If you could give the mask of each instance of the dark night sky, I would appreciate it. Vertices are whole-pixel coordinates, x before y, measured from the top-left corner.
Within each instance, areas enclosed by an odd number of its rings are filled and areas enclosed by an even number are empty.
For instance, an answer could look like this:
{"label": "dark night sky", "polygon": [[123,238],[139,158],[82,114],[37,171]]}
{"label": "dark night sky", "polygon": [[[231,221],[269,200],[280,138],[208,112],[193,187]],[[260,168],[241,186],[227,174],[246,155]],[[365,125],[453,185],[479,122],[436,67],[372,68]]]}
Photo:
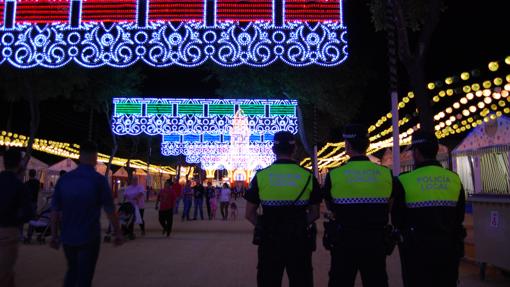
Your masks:
{"label": "dark night sky", "polygon": [[[428,60],[427,75],[429,80],[436,80],[474,68],[484,68],[490,60],[499,60],[510,54],[508,35],[510,26],[505,10],[501,7],[504,0],[482,1],[448,1],[447,10],[443,13],[438,27],[435,32]],[[369,66],[364,68],[376,71],[378,78],[370,83],[368,93],[365,97],[363,108],[358,111],[357,120],[370,124],[390,110],[386,81],[387,77],[386,42],[384,33],[380,32],[376,33],[370,20],[369,10],[363,0],[344,0],[345,21],[348,28],[349,51],[351,59],[368,59]],[[213,97],[215,88],[221,83],[211,81],[207,82],[202,80],[209,74],[202,69],[169,68],[161,69],[143,67],[146,78],[143,88],[143,97]],[[79,142],[86,138],[88,122],[88,115],[74,112],[70,100],[58,99],[42,103],[41,126],[38,136],[51,139]],[[13,127],[17,132],[28,133],[28,108],[21,103],[16,103],[13,108]],[[104,119],[96,120],[95,132],[104,151],[111,140],[103,136],[108,131]],[[0,129],[5,129],[10,107],[4,102],[0,102]],[[235,80],[235,68],[232,72],[232,80]],[[120,150],[121,155],[127,150]],[[324,72],[329,72],[325,67]]]}

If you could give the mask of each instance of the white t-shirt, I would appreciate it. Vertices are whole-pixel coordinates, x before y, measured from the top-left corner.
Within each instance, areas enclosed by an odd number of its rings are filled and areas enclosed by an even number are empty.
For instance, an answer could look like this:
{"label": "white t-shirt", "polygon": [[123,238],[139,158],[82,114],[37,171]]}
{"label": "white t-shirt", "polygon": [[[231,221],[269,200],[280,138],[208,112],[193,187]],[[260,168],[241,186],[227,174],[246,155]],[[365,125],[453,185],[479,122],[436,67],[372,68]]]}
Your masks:
{"label": "white t-shirt", "polygon": [[[125,188],[124,196],[126,200],[134,204],[139,208],[144,208],[145,196],[145,192],[144,188],[140,185],[134,186],[130,185]],[[138,199],[136,197],[140,196]]]}
{"label": "white t-shirt", "polygon": [[222,188],[220,194],[220,202],[229,202],[230,200],[231,190],[228,188]]}

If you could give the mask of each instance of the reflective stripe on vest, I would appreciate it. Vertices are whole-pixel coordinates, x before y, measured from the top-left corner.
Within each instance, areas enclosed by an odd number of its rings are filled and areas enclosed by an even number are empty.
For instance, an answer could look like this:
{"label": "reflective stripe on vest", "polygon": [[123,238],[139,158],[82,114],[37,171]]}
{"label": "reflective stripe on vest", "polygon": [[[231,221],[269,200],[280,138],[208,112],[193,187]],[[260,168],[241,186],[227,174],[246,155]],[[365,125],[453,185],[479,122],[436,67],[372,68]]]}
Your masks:
{"label": "reflective stripe on vest", "polygon": [[[311,173],[296,164],[273,164],[267,168],[257,172],[256,176],[261,204],[265,206],[291,206],[305,186]],[[296,205],[307,205],[309,202],[310,195],[313,189],[313,178],[311,178],[307,186],[305,191]]]}
{"label": "reflective stripe on vest", "polygon": [[387,168],[368,161],[350,161],[345,165],[335,169],[330,172],[331,186],[331,194],[333,199],[333,203],[338,204],[387,204],[392,191],[392,176],[391,171]]}
{"label": "reflective stripe on vest", "polygon": [[405,200],[408,208],[435,207],[455,207],[457,204],[461,189],[461,182],[459,176],[453,172],[438,166],[425,166],[417,169],[411,172],[399,176],[399,179],[403,186],[405,193]]}

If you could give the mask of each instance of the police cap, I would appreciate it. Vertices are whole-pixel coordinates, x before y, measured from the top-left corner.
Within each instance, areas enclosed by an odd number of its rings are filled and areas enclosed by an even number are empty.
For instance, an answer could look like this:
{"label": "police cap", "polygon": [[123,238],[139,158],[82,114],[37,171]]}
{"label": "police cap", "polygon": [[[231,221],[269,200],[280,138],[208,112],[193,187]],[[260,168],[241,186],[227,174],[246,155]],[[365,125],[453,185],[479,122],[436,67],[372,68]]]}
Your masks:
{"label": "police cap", "polygon": [[344,129],[342,135],[344,139],[344,140],[351,141],[362,140],[366,140],[368,139],[368,135],[367,128],[364,126],[360,124],[349,124],[344,127]]}
{"label": "police cap", "polygon": [[277,132],[274,136],[274,145],[279,146],[292,146],[296,144],[296,142],[293,134],[287,131],[279,131],[281,132]]}
{"label": "police cap", "polygon": [[434,133],[428,132],[421,130],[417,130],[419,131],[414,132],[412,136],[411,148],[413,149],[417,147],[423,146],[436,147],[438,146],[438,142],[437,138]]}

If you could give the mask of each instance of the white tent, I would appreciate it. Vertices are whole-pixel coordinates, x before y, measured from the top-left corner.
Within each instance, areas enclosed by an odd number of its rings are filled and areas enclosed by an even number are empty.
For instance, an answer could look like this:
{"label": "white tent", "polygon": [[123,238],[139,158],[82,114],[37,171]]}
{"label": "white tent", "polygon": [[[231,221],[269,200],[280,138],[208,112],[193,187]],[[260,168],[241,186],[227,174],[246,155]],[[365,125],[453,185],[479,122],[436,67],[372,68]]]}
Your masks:
{"label": "white tent", "polygon": [[487,193],[495,193],[506,194],[510,193],[509,165],[510,157],[510,119],[503,116],[478,126],[471,131],[467,136],[452,152],[454,169],[460,176],[466,191],[469,194],[482,192]]}
{"label": "white tent", "polygon": [[47,176],[45,179],[45,185],[44,183],[45,188],[51,191],[59,178],[59,174],[61,170],[62,171],[68,172],[74,170],[77,166],[77,164],[71,159],[67,158],[53,165],[48,168]]}
{"label": "white tent", "polygon": [[62,170],[68,172],[76,168],[77,166],[77,164],[71,159],[67,158],[49,167],[49,171],[59,172]]}
{"label": "white tent", "polygon": [[[414,167],[414,161],[412,157],[412,150],[405,150],[400,153],[401,172],[411,171]],[[448,168],[449,151],[446,146],[440,144],[438,152],[437,159],[443,166],[443,167]],[[393,163],[392,157],[392,152],[391,148],[387,148],[381,160],[382,165],[389,167],[391,167]]]}

